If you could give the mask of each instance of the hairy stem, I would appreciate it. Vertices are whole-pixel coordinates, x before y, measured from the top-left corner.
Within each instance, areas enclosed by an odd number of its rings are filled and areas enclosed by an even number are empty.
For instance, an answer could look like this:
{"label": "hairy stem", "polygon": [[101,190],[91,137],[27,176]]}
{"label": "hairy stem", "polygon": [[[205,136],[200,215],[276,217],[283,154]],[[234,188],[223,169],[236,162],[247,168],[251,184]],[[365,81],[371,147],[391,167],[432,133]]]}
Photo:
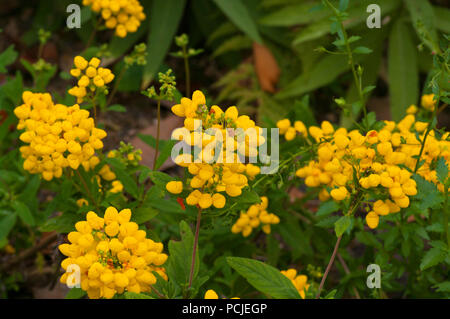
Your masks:
{"label": "hairy stem", "polygon": [[332,255],[326,268],[325,272],[323,276],[317,292],[316,299],[318,299],[320,298],[320,294],[325,282],[329,272],[334,262],[339,246],[340,242],[342,238],[342,235],[337,238],[337,239]]}
{"label": "hairy stem", "polygon": [[195,263],[197,251],[199,233],[201,218],[201,212],[202,212],[201,208],[198,208],[198,211],[197,220],[195,233],[193,250],[191,264],[189,279],[188,289],[191,288],[192,284],[195,266]]}
{"label": "hairy stem", "polygon": [[125,73],[126,69],[126,67],[123,67],[120,72],[118,76],[116,81],[115,81],[113,89],[111,93],[108,98],[106,105],[107,106],[109,106],[113,99],[117,91],[119,85]]}

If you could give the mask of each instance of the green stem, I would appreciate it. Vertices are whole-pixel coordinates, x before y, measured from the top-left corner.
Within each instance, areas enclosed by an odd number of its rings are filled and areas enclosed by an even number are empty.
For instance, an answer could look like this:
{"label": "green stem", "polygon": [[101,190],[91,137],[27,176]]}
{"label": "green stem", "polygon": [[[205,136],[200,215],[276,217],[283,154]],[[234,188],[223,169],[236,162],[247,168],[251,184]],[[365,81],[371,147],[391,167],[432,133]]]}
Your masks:
{"label": "green stem", "polygon": [[427,130],[421,143],[421,147],[416,163],[414,171],[414,173],[417,173],[417,171],[419,168],[421,156],[422,156],[426,142],[426,140],[429,134],[434,127],[433,123],[433,119],[436,119],[436,124],[437,122],[437,112],[440,98],[438,96],[434,110],[433,116],[430,125],[428,125]]}
{"label": "green stem", "polygon": [[157,131],[155,147],[155,151],[153,165],[153,170],[155,170],[156,166],[157,158],[159,150],[160,129],[161,116],[160,115],[160,99],[158,99],[157,106]]}
{"label": "green stem", "polygon": [[196,226],[194,241],[193,251],[192,255],[190,272],[189,279],[188,289],[192,287],[193,278],[195,267],[195,263],[197,250],[199,234],[200,225],[201,219],[201,215],[202,211],[200,207],[199,206],[198,211]]}
{"label": "green stem", "polygon": [[450,246],[450,234],[448,225],[449,219],[448,214],[449,216],[448,201],[448,187],[444,184],[445,191],[444,193],[445,197],[444,202],[444,211],[443,209],[444,215],[444,221],[445,233],[447,240],[447,244],[449,248]]}
{"label": "green stem", "polygon": [[362,80],[360,76],[358,76],[355,65],[353,57],[353,53],[351,49],[350,44],[348,40],[348,35],[346,31],[342,20],[340,16],[338,11],[334,7],[328,0],[324,0],[328,6],[333,12],[339,22],[344,40],[347,53],[349,59],[348,60],[349,64],[350,64],[354,80],[356,86],[363,111],[364,115],[364,118],[366,118],[367,114],[366,108],[364,100],[364,96],[362,90]]}
{"label": "green stem", "polygon": [[78,176],[84,187],[86,191],[86,193],[94,206],[98,209],[99,208],[90,191],[88,187],[86,182],[78,170],[76,170]]}
{"label": "green stem", "polygon": [[122,80],[127,68],[125,67],[123,67],[120,72],[117,78],[117,79],[114,84],[113,89],[111,93],[108,98],[108,99],[106,103],[106,107],[109,106],[113,99],[117,91],[119,85],[121,81]]}

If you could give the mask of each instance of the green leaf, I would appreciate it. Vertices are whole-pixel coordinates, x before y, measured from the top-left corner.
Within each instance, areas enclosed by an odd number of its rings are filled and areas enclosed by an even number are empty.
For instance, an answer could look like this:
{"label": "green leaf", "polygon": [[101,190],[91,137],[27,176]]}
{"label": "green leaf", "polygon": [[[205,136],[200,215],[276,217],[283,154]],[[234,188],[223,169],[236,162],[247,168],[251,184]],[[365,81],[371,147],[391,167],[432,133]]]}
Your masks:
{"label": "green leaf", "polygon": [[151,207],[147,207],[143,206],[136,209],[134,211],[131,219],[138,224],[141,224],[146,222],[158,215],[159,211]]}
{"label": "green leaf", "polygon": [[32,226],[36,225],[35,224],[35,220],[27,205],[26,206],[23,202],[15,201],[12,204],[12,206],[15,210],[17,214],[25,224]]}
{"label": "green leaf", "polygon": [[444,261],[447,255],[446,252],[439,247],[434,247],[436,248],[432,248],[428,251],[427,251],[422,259],[420,266],[420,270],[424,270],[434,266]]}
{"label": "green leaf", "polygon": [[231,51],[238,51],[251,48],[252,46],[252,41],[247,36],[243,35],[236,35],[225,40],[216,48],[212,54],[212,57],[216,57]]}
{"label": "green leaf", "polygon": [[228,264],[242,276],[254,287],[258,290],[276,299],[299,299],[301,298],[298,292],[290,280],[277,269],[262,262],[256,260],[238,257],[226,257]]}
{"label": "green leaf", "polygon": [[237,202],[241,204],[252,204],[259,203],[261,202],[260,197],[256,192],[250,189],[246,188],[244,189],[243,190],[241,196],[240,195],[237,199]]}
{"label": "green leaf", "polygon": [[41,232],[47,232],[54,231],[62,233],[68,233],[74,230],[74,224],[80,220],[80,215],[78,214],[66,212],[65,213],[61,215],[54,218],[49,219],[46,223],[39,228]]}
{"label": "green leaf", "polygon": [[0,240],[6,239],[9,233],[15,224],[16,222],[16,214],[11,212],[5,211],[2,212],[7,214],[3,216],[0,215]]}
{"label": "green leaf", "polygon": [[125,292],[124,294],[124,298],[127,299],[155,299],[150,296],[146,294],[141,293],[129,292]]}
{"label": "green leaf", "polygon": [[241,0],[232,0],[234,1],[226,0],[213,0],[216,4],[229,19],[240,29],[249,36],[252,40],[261,44],[263,43],[262,39],[258,31],[257,25],[251,16],[247,8]]}
{"label": "green leaf", "polygon": [[369,54],[373,52],[374,51],[369,48],[362,46],[358,46],[360,47],[356,47],[353,51],[354,53],[359,54]]}
{"label": "green leaf", "polygon": [[112,105],[108,107],[107,106],[107,111],[121,112],[122,113],[127,111],[126,107],[122,105],[118,104],[114,104]]}
{"label": "green leaf", "polygon": [[114,173],[118,176],[117,177],[123,185],[124,186],[124,190],[136,198],[138,198],[138,187],[135,181],[126,170],[123,166],[124,165],[117,160],[118,159],[112,158],[108,158],[107,161],[113,168]]}
{"label": "green leaf", "polygon": [[147,88],[163,61],[169,49],[178,28],[179,23],[183,14],[186,0],[154,0],[152,3],[150,17],[150,30],[147,43],[147,60],[148,62],[144,70],[143,81],[141,87],[143,89]]}
{"label": "green leaf", "polygon": [[[308,25],[299,32],[293,43],[295,45],[299,45],[308,41],[314,40],[331,33],[330,22],[327,16],[323,18],[323,19]],[[348,29],[356,26],[366,21],[367,17],[366,9],[369,4],[374,2],[370,0],[361,0],[357,2],[352,0],[355,5],[348,9],[348,18],[344,22],[345,28]],[[382,16],[384,16],[398,7],[401,3],[401,1],[395,0],[378,0],[377,3],[382,9]]]}
{"label": "green leaf", "polygon": [[433,51],[437,52],[439,48],[438,45],[438,38],[435,26],[435,18],[433,8],[428,0],[422,0],[418,1],[405,1],[405,5],[409,12],[412,19],[413,25],[419,38]]}
{"label": "green leaf", "polygon": [[171,154],[173,147],[178,141],[174,140],[170,140],[166,142],[162,148],[160,148],[160,152],[158,158],[157,157],[155,168],[156,170],[160,168],[166,161],[171,155]]}
{"label": "green leaf", "polygon": [[[291,26],[299,24],[309,24],[311,23],[329,16],[331,14],[328,10],[323,7],[319,10],[310,10],[318,5],[315,3],[308,2],[306,3],[296,4],[283,6],[280,10],[274,11],[270,11],[270,13],[259,20],[260,24],[271,26]],[[333,6],[336,2],[334,0]]]}
{"label": "green leaf", "polygon": [[433,6],[436,27],[437,28],[447,34],[450,34],[450,9],[443,7],[437,6]]}
{"label": "green leaf", "polygon": [[[171,240],[168,245],[169,249],[169,259],[167,263],[167,272],[169,279],[182,287],[188,285],[192,260],[192,255],[194,243],[194,236],[189,226],[185,221],[180,221],[180,229],[181,241],[177,241]],[[193,282],[195,279],[199,270],[199,254],[197,250],[193,276]]]}
{"label": "green leaf", "polygon": [[440,206],[444,199],[442,193],[438,191],[436,185],[426,180],[421,176],[417,175],[413,175],[413,179],[417,182],[417,194],[413,198],[416,203],[418,210],[422,211],[431,208],[436,208]]}
{"label": "green leaf", "polygon": [[445,184],[446,181],[449,175],[448,176],[449,171],[444,157],[440,157],[438,160],[436,168],[436,171],[438,179],[442,184]]}
{"label": "green leaf", "polygon": [[0,73],[6,73],[7,71],[6,66],[7,66],[13,63],[17,58],[18,54],[14,49],[14,45],[10,45],[7,49],[0,54]]}
{"label": "green leaf", "polygon": [[294,103],[294,111],[296,115],[296,118],[300,120],[308,127],[313,125],[317,125],[317,123],[313,112],[309,104],[309,96],[307,95],[300,99],[301,100],[296,100]]}
{"label": "green leaf", "polygon": [[86,292],[80,288],[71,288],[67,294],[66,293],[65,299],[79,299],[85,296],[86,296]]}
{"label": "green leaf", "polygon": [[404,115],[407,108],[412,104],[417,104],[419,93],[419,85],[417,55],[417,50],[414,44],[411,29],[404,23],[402,19],[398,19],[395,23],[392,29],[389,40],[388,59],[389,90],[390,96],[391,114],[394,120],[400,120]]}
{"label": "green leaf", "polygon": [[174,180],[174,178],[167,174],[162,172],[156,171],[152,171],[148,173],[148,175],[149,177],[154,184],[159,186],[165,189],[166,184],[169,182]]}
{"label": "green leaf", "polygon": [[324,228],[328,228],[334,225],[335,223],[339,218],[338,216],[329,216],[322,219],[315,224],[316,226]]}
{"label": "green leaf", "polygon": [[447,281],[440,283],[433,286],[433,288],[434,288],[438,289],[435,291],[440,292],[450,292],[450,281]]}
{"label": "green leaf", "polygon": [[332,213],[337,211],[339,209],[339,205],[337,202],[333,201],[327,201],[320,205],[320,206],[317,212],[316,211],[316,216],[323,216],[328,215]]}
{"label": "green leaf", "polygon": [[342,236],[345,231],[350,227],[352,221],[350,216],[341,216],[335,223],[335,232],[337,237],[338,237]]}
{"label": "green leaf", "polygon": [[309,72],[303,73],[293,80],[275,95],[276,98],[287,98],[301,95],[307,92],[310,92],[331,82],[341,74],[350,69],[350,67],[347,62],[347,57],[340,55],[325,55],[322,59],[315,63],[314,67],[311,68]]}

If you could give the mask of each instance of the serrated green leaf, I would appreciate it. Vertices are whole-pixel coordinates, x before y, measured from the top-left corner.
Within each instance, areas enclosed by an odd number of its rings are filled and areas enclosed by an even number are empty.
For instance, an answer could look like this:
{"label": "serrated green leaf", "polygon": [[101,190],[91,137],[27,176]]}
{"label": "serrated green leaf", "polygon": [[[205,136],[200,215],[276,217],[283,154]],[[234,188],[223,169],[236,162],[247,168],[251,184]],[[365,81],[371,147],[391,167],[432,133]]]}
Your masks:
{"label": "serrated green leaf", "polygon": [[337,237],[338,237],[342,236],[344,232],[348,229],[351,224],[351,217],[349,216],[341,216],[335,223],[335,232]]}
{"label": "serrated green leaf", "polygon": [[[171,281],[173,281],[182,287],[187,285],[189,281],[191,264],[192,264],[192,255],[194,243],[194,236],[190,228],[186,222],[182,221],[180,224],[180,230],[181,240],[177,241],[171,240],[169,243],[169,259],[167,263],[167,273]],[[198,275],[199,267],[199,252],[197,251],[193,275],[193,282]]]}
{"label": "serrated green leaf", "polygon": [[442,193],[438,191],[436,185],[426,180],[418,174],[412,176],[417,184],[417,195],[413,196],[414,201],[417,201],[417,206],[419,210],[425,210],[431,208],[436,208],[440,206],[444,199]]}
{"label": "serrated green leaf", "polygon": [[132,217],[131,219],[138,224],[141,224],[146,222],[155,217],[159,212],[159,211],[151,207],[147,207],[143,206],[138,208],[133,211]]}
{"label": "serrated green leaf", "polygon": [[10,45],[7,49],[0,54],[0,73],[6,73],[7,71],[6,67],[14,62],[17,58],[18,54],[14,49],[14,45]]}
{"label": "serrated green leaf", "polygon": [[428,251],[427,251],[422,259],[420,266],[420,270],[424,270],[434,266],[445,260],[446,256],[446,253],[440,248],[432,248]]}
{"label": "serrated green leaf", "polygon": [[274,298],[281,299],[299,299],[301,298],[298,292],[290,280],[277,269],[271,266],[256,260],[238,257],[227,257],[227,263],[242,276],[254,287],[258,290]]}
{"label": "serrated green leaf", "polygon": [[436,168],[436,173],[439,181],[443,184],[445,184],[446,181],[449,175],[448,176],[449,172],[445,159],[446,158],[440,157],[438,160]]}

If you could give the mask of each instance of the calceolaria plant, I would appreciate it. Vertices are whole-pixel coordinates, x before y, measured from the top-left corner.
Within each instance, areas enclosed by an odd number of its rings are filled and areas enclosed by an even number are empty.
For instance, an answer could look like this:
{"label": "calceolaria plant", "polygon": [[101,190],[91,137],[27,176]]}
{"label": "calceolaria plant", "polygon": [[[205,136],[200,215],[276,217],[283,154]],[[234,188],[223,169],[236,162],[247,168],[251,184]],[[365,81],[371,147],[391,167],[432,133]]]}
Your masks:
{"label": "calceolaria plant", "polygon": [[[299,40],[314,54],[343,58],[347,73],[324,90],[298,100],[287,100],[282,87],[296,67],[283,57],[286,42],[269,28],[250,27],[254,14],[244,14],[249,3],[239,0],[240,24],[224,1],[212,1],[230,20],[213,32],[206,47],[224,35],[239,31],[246,33],[223,44],[212,54],[215,58],[237,44],[240,50],[215,63],[199,54],[209,50],[197,49],[199,35],[176,34],[175,17],[183,1],[153,1],[151,15],[146,22],[146,0],[83,0],[83,7],[93,25],[79,31],[86,46],[57,65],[45,60],[52,42],[61,35],[52,27],[33,32],[37,37],[35,59],[20,59],[30,77],[7,74],[19,55],[12,45],[0,54],[0,99],[0,297],[7,297],[27,286],[35,272],[22,271],[32,265],[53,284],[70,288],[66,298],[113,299],[231,299],[260,298],[295,299],[298,304],[313,298],[449,298],[450,231],[449,189],[450,135],[441,117],[449,103],[449,38],[430,31],[412,1],[405,4],[418,35],[422,68],[428,69],[421,96],[398,109],[397,98],[395,117],[383,120],[366,106],[371,94],[379,94],[367,66],[373,50],[382,57],[382,52],[363,39],[353,21],[359,6],[348,1],[313,0],[293,6],[309,11],[307,21],[318,27],[321,39]],[[217,86],[206,86],[221,65],[233,65],[234,54],[241,55],[252,45],[252,58],[245,68],[232,70],[225,82],[233,84],[216,93]],[[277,67],[284,68],[272,95],[255,82],[278,73]],[[292,83],[315,87],[323,86],[322,76],[310,75]],[[320,105],[341,111],[341,121],[333,114],[314,114],[313,109]],[[385,9],[404,17],[398,0]],[[270,8],[286,1],[262,1],[254,7]],[[138,148],[138,138],[154,150],[154,155]],[[172,43],[176,50],[170,55],[178,59],[163,60]],[[156,10],[162,4],[171,9],[167,16]],[[372,284],[367,276],[375,268],[378,279]],[[59,66],[61,82],[51,81]],[[149,27],[148,44],[139,42]],[[110,41],[92,46],[97,34],[96,43],[110,36]],[[292,10],[294,17],[285,24],[298,20],[297,11]],[[352,94],[343,95],[343,82]],[[255,77],[248,84],[248,69]],[[279,21],[276,16],[261,21]],[[151,135],[141,134],[142,130],[155,132]],[[161,35],[173,29],[167,39]]]}

